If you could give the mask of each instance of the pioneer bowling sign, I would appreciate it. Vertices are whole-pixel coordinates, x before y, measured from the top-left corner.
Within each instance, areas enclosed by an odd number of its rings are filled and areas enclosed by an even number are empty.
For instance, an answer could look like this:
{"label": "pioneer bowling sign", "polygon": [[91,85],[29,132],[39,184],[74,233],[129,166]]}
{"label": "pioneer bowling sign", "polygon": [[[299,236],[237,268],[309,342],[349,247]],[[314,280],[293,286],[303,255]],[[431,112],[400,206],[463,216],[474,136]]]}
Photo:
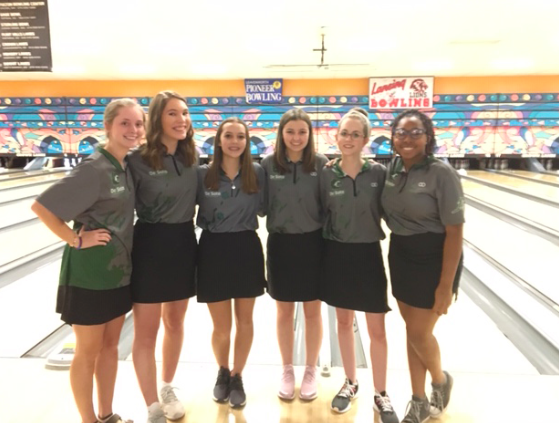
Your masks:
{"label": "pioneer bowling sign", "polygon": [[369,87],[369,109],[427,109],[433,107],[433,77],[402,77],[398,78],[370,78]]}

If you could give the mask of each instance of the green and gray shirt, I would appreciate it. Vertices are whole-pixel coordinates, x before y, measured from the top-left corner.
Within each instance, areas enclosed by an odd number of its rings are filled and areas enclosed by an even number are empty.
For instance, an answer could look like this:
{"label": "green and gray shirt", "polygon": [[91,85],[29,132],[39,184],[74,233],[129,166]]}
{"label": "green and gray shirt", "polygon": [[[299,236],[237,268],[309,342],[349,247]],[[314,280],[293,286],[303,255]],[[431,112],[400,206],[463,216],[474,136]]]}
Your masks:
{"label": "green and gray shirt", "polygon": [[197,183],[197,174],[195,166],[186,167],[178,154],[173,155],[167,154],[162,159],[163,169],[159,170],[152,169],[142,156],[140,148],[129,155],[129,164],[135,185],[136,211],[139,221],[150,223],[183,223],[193,220],[195,210]]}
{"label": "green and gray shirt", "polygon": [[324,226],[323,235],[326,239],[347,243],[369,243],[376,242],[385,238],[380,222],[382,215],[380,200],[385,178],[385,168],[381,164],[365,161],[362,168],[354,180],[343,172],[340,166],[341,159],[337,159],[331,168],[325,167],[321,176],[321,196],[326,214],[326,221]]}
{"label": "green and gray shirt", "polygon": [[323,222],[323,213],[320,201],[320,185],[319,180],[322,169],[328,160],[323,154],[316,154],[315,161],[315,170],[310,173],[304,173],[302,161],[294,163],[287,159],[290,171],[282,175],[276,168],[273,153],[262,160],[261,165],[266,172],[267,182],[267,229],[269,233],[301,234],[311,232],[322,228]]}
{"label": "green and gray shirt", "polygon": [[50,187],[37,197],[37,201],[59,218],[67,222],[74,220],[74,228],[78,229],[84,226],[86,230],[107,229],[111,234],[111,240],[106,246],[97,246],[79,250],[66,246],[63,257],[59,284],[94,290],[104,290],[113,289],[129,285],[131,272],[131,254],[133,231],[134,205],[134,190],[132,178],[127,166],[124,170],[120,163],[108,152],[101,148],[84,160],[65,178]]}
{"label": "green and gray shirt", "polygon": [[464,223],[464,197],[460,179],[456,171],[449,165],[429,155],[421,162],[413,165],[407,173],[399,156],[392,162],[387,171],[387,178],[382,197],[382,203],[387,224],[391,231],[396,234],[405,236],[430,232],[437,233],[445,233],[445,225],[456,225]]}
{"label": "green and gray shirt", "polygon": [[266,181],[265,172],[259,164],[253,163],[257,178],[259,189],[257,193],[249,194],[242,191],[242,180],[240,171],[232,181],[220,168],[220,178],[219,189],[215,191],[207,189],[204,182],[209,166],[205,165],[198,167],[198,179],[197,202],[199,206],[197,217],[197,225],[203,229],[216,233],[237,232],[258,229],[257,214],[263,214],[265,205],[265,187]]}

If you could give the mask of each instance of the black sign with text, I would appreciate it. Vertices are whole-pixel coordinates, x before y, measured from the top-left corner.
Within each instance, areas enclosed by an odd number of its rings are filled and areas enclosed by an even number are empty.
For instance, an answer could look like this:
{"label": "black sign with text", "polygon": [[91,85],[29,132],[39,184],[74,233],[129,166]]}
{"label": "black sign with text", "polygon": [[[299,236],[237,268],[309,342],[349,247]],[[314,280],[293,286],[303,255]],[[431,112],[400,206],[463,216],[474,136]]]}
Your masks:
{"label": "black sign with text", "polygon": [[52,64],[51,48],[49,26],[48,1],[10,1],[0,0],[0,72],[52,72]]}

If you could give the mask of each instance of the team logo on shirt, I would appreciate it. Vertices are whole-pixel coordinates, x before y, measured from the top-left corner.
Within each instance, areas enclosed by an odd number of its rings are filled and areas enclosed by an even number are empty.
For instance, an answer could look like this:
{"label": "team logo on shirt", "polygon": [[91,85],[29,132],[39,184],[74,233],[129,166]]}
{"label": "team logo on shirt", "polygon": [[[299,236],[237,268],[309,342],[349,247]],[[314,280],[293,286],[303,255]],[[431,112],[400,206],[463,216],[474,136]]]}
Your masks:
{"label": "team logo on shirt", "polygon": [[333,180],[331,184],[333,188],[337,188],[341,187],[342,183],[341,179],[337,179]]}
{"label": "team logo on shirt", "polygon": [[313,177],[317,176],[317,172],[312,172],[311,171],[310,176],[315,176]]}
{"label": "team logo on shirt", "polygon": [[370,186],[374,188],[378,187],[378,183],[376,182],[371,182]]}
{"label": "team logo on shirt", "polygon": [[120,179],[118,174],[114,174],[113,177],[113,181],[116,185],[117,184],[120,182]]}
{"label": "team logo on shirt", "polygon": [[426,187],[426,183],[424,182],[419,182],[418,185],[419,187],[424,188]]}

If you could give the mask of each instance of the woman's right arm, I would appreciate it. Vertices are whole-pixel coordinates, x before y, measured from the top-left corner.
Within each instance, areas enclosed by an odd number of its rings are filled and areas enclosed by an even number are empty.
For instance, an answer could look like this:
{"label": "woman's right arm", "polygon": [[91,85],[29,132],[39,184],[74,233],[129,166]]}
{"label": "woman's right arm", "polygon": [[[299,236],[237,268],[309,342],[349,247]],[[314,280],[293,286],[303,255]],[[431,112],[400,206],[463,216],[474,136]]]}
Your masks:
{"label": "woman's right arm", "polygon": [[[37,201],[32,204],[31,209],[46,226],[56,235],[62,240],[74,248],[78,247],[81,249],[101,245],[106,245],[111,239],[110,232],[105,229],[99,229],[91,231],[85,231],[83,226],[77,234],[61,219],[54,214],[44,206]],[[81,246],[80,243],[80,237],[81,239]]]}

